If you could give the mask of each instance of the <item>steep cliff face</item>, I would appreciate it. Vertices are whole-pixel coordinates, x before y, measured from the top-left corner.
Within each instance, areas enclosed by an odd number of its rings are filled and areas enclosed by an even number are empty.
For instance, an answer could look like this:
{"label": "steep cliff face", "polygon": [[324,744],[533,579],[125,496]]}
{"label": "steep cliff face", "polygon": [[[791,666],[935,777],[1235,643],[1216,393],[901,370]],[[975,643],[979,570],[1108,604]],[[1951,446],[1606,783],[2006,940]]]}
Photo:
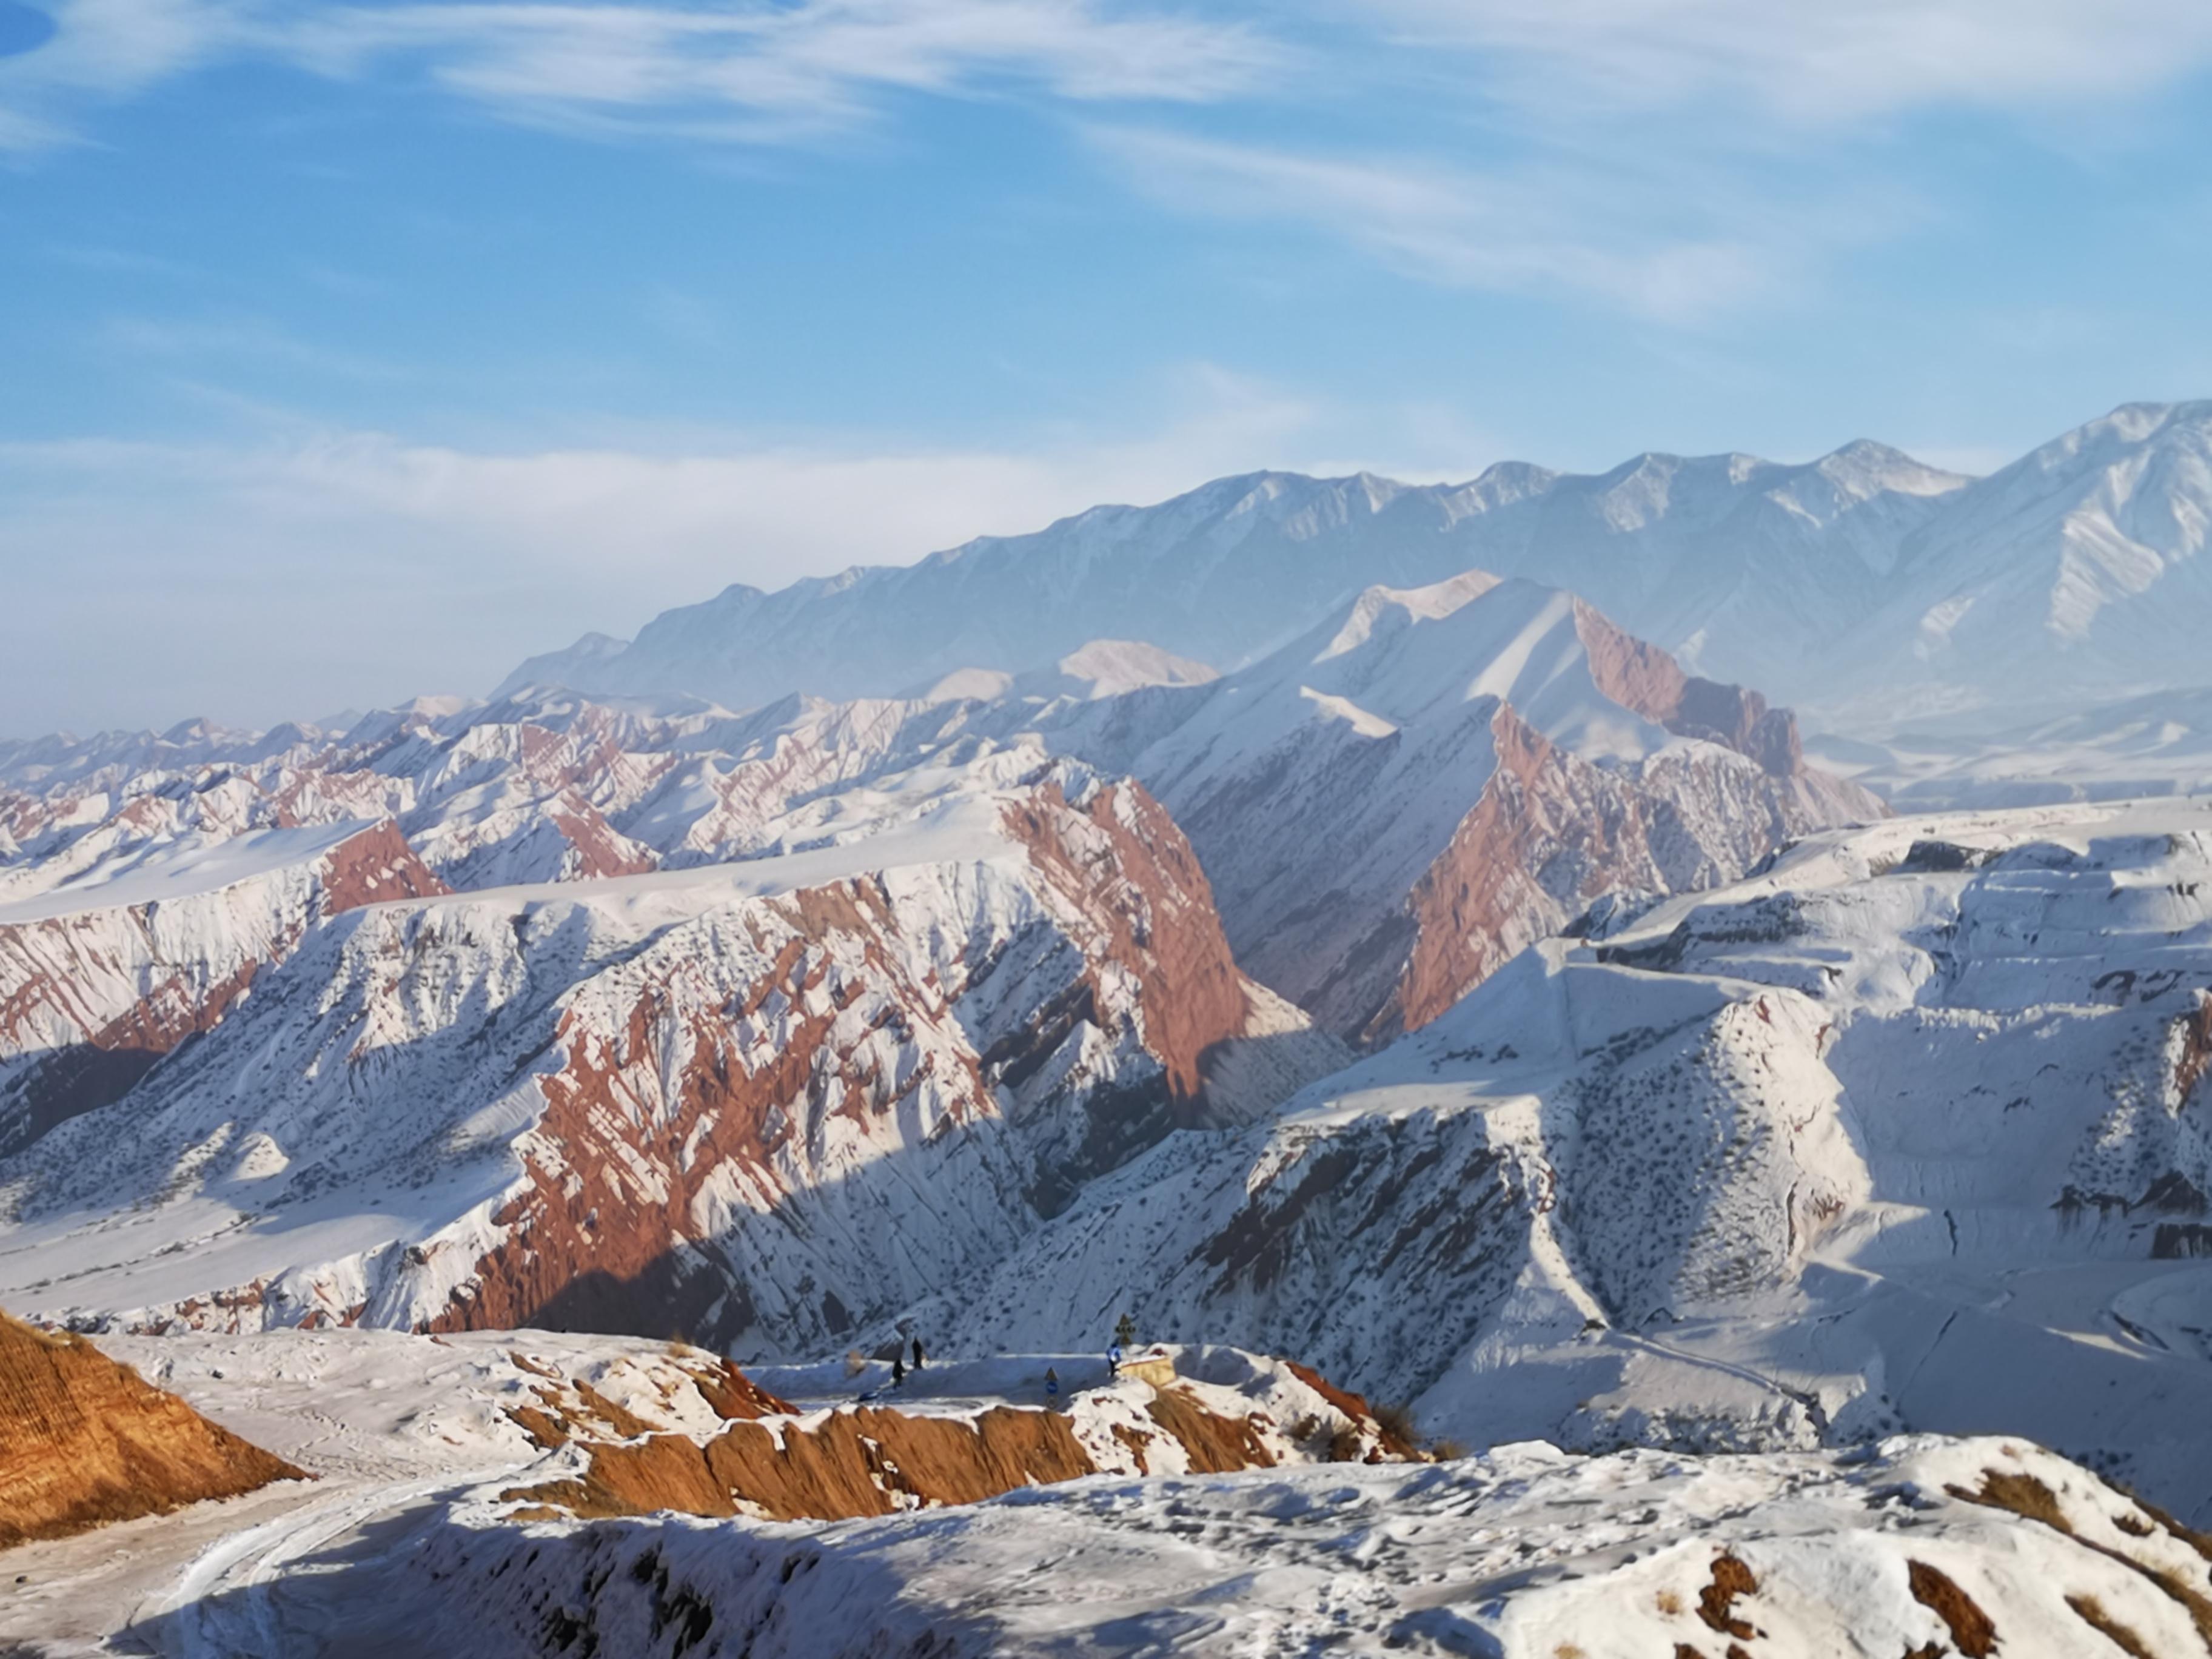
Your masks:
{"label": "steep cliff face", "polygon": [[[915,781],[907,828],[778,860],[380,905],[320,922],[221,1027],[113,1106],[61,1125],[0,1169],[20,1242],[17,1304],[136,1328],[343,1322],[455,1330],[539,1324],[817,1350],[1001,1254],[1084,1184],[1185,1123],[1212,1121],[1255,1049],[1285,1090],[1340,1063],[1341,1053],[1236,972],[1191,850],[1142,788],[1064,767],[1036,783],[946,792],[942,775]],[[100,1219],[137,1203],[154,1215],[128,1230]]]}
{"label": "steep cliff face", "polygon": [[1007,811],[1006,830],[1067,906],[1088,924],[1096,959],[1128,975],[1126,988],[1092,978],[1093,1006],[1125,994],[1132,999],[1152,1051],[1162,1061],[1168,1090],[1187,1125],[1199,1117],[1206,1091],[1207,1060],[1217,1049],[1245,1033],[1251,1000],[1223,932],[1205,874],[1179,828],[1139,784],[1099,788],[1080,809],[1072,805],[1056,784]]}
{"label": "steep cliff face", "polygon": [[154,858],[109,880],[0,905],[0,1156],[29,1144],[60,1121],[122,1097],[165,1054],[219,1023],[264,967],[285,959],[317,921],[369,903],[431,896],[446,890],[389,821],[302,830],[264,830],[197,854]]}
{"label": "steep cliff face", "polygon": [[106,1522],[164,1512],[203,1499],[234,1497],[279,1480],[307,1478],[301,1471],[211,1424],[176,1397],[149,1386],[131,1369],[106,1358],[82,1337],[41,1333],[0,1312],[0,1548],[36,1539],[57,1537]]}

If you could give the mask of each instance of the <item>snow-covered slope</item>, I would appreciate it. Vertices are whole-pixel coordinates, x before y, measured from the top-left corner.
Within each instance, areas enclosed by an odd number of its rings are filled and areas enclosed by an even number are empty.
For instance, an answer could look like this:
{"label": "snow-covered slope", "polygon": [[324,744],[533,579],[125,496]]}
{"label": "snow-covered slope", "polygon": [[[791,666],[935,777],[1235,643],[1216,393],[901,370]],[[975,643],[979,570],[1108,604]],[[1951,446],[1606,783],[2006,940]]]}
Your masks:
{"label": "snow-covered slope", "polygon": [[[309,828],[248,830],[226,841],[138,844],[136,857],[91,866],[92,879],[0,904],[0,1156],[27,1145],[59,1122],[118,1098],[180,1042],[216,1025],[247,994],[258,970],[288,957],[317,922],[364,904],[445,891],[390,823],[339,821]],[[88,839],[104,839],[133,813],[129,806]]]}
{"label": "snow-covered slope", "polygon": [[[319,1656],[366,1651],[467,1653],[491,1659],[750,1654],[759,1659],[1006,1659],[1009,1656],[1330,1653],[1532,1659],[1845,1655],[2066,1659],[2199,1652],[2212,1595],[2212,1543],[2075,1465],[2021,1442],[1910,1437],[1855,1453],[1692,1458],[1638,1451],[1586,1459],[1525,1444],[1441,1465],[1332,1465],[1042,1485],[996,1499],[827,1525],[661,1516],[603,1522],[519,1521],[511,1488],[478,1458],[453,1462],[482,1484],[451,1480],[427,1492],[352,1479],[320,1501],[264,1507],[177,1571],[174,1548],[125,1528],[97,1568],[49,1546],[26,1558],[44,1628],[0,1603],[0,1631],[111,1639],[100,1651]],[[65,1577],[81,1594],[63,1601],[48,1586]]]}
{"label": "snow-covered slope", "polygon": [[1692,1459],[1632,1454],[1586,1462],[1529,1445],[1438,1468],[1304,1470],[1164,1483],[1096,1482],[793,1538],[696,1522],[634,1522],[519,1537],[469,1515],[425,1547],[437,1574],[438,1638],[498,1659],[544,1652],[545,1609],[574,1610],[578,1641],[637,1655],[675,1655],[724,1632],[763,1659],[859,1659],[859,1656],[1341,1652],[1498,1656],[1498,1659],[1649,1659],[1649,1656],[2002,1655],[2006,1659],[2082,1659],[2090,1654],[2193,1654],[2202,1647],[2212,1569],[2203,1538],[2178,1532],[2087,1472],[2026,1445],[1899,1439],[1872,1456]]}
{"label": "snow-covered slope", "polygon": [[[289,1659],[416,1651],[541,1659],[583,1652],[831,1659],[1306,1652],[1646,1659],[1649,1655],[1976,1655],[2025,1659],[2198,1652],[2212,1598],[2212,1541],[2149,1503],[2023,1439],[1899,1437],[1849,1450],[1703,1456],[1636,1449],[1584,1457],[1527,1443],[1440,1462],[1392,1461],[1365,1411],[1303,1367],[1228,1349],[1176,1350],[1175,1382],[1077,1381],[1078,1358],[1036,1354],[930,1365],[886,1407],[851,1401],[883,1386],[880,1366],[749,1378],[700,1349],[526,1330],[436,1336],[333,1330],[103,1339],[106,1346],[222,1427],[263,1443],[316,1478],[9,1552],[0,1641],[37,1655],[130,1653]],[[711,1500],[724,1480],[756,1497],[714,1510],[578,1521],[547,1498],[573,1492],[634,1514],[636,1497]],[[756,1512],[782,1498],[861,1519],[777,1521]],[[1056,1400],[1042,1387],[1048,1364],[1077,1385]],[[977,1502],[941,1495],[962,1483],[1006,1495]],[[793,1405],[761,1383],[813,1389]]]}
{"label": "snow-covered slope", "polygon": [[2212,527],[2212,401],[2174,405],[2130,404],[2062,437],[1969,489],[1900,545],[1893,591],[1840,638],[1826,668],[1827,696],[1844,718],[1856,706],[1869,719],[1921,714],[1932,705],[2028,704],[2054,714],[2114,693],[2198,685],[2206,680],[2201,642],[2212,612],[2212,565],[2203,557]]}
{"label": "snow-covered slope", "polygon": [[2212,793],[2212,688],[2181,688],[2089,703],[2060,715],[2025,721],[1998,717],[1997,711],[1916,721],[1875,741],[1824,734],[1806,739],[1808,754],[1821,769],[1852,780],[1904,808],[1992,807]]}
{"label": "snow-covered slope", "polygon": [[990,1274],[913,1311],[978,1347],[1071,1340],[1125,1299],[1148,1331],[1296,1351],[1376,1398],[1413,1397],[1431,1425],[1477,1441],[1540,1435],[1572,1444],[1812,1445],[1896,1427],[2029,1434],[2204,1513],[2212,1467],[2187,1401],[2212,1398],[2212,1234],[2205,1194],[2212,1189],[2212,808],[2172,804],[1912,820],[1812,836],[1740,886],[1670,901],[1605,938],[1530,951],[1441,1018],[1245,1131],[1179,1136],[1096,1187]]}
{"label": "snow-covered slope", "polygon": [[1144,791],[1030,752],[1031,776],[1001,787],[988,769],[908,775],[877,791],[889,827],[857,842],[739,864],[382,903],[314,919],[228,1014],[112,1103],[64,1121],[0,1165],[0,1291],[11,1307],[98,1325],[253,1327],[313,1322],[465,1328],[533,1321],[813,1350],[1000,1255],[1082,1184],[1182,1124],[1243,1117],[1340,1062],[1342,1050],[1235,968],[1188,846]]}

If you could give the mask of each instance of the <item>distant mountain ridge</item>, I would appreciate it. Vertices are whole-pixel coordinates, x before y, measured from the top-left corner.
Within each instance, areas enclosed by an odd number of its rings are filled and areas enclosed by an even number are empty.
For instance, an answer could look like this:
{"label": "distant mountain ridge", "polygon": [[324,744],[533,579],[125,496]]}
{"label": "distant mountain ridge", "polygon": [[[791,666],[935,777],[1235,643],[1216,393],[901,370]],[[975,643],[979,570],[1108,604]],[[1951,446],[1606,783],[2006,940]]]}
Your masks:
{"label": "distant mountain ridge", "polygon": [[1269,471],[1220,479],[1154,507],[1099,506],[1030,535],[981,538],[906,567],[861,567],[769,592],[742,586],[657,617],[623,648],[600,635],[521,664],[499,690],[555,684],[599,694],[688,693],[744,708],[799,690],[832,698],[891,694],[963,668],[1021,673],[1104,635],[1143,642],[1228,671],[1279,646],[1368,586],[1419,587],[1476,568],[1570,589],[1704,674],[1760,686],[1782,701],[1872,724],[1935,708],[2126,692],[2206,677],[2195,643],[2212,611],[2202,552],[2212,513],[2212,402],[2124,405],[1983,480],[1954,474],[1867,440],[1799,465],[1734,453],[1692,458],[1648,453],[1598,476],[1502,462],[1464,484],[1413,486],[1366,474],[1330,480]]}

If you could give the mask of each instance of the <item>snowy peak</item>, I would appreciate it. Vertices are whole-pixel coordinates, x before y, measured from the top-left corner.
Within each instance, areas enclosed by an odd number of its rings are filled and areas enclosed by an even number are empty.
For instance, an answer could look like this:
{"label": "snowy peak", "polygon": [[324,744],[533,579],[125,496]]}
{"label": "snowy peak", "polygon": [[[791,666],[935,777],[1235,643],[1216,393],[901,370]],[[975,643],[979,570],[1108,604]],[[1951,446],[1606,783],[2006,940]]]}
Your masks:
{"label": "snowy peak", "polygon": [[[1020,697],[1048,700],[1066,696],[1085,701],[1116,696],[1152,686],[1199,686],[1218,677],[1208,665],[1176,655],[1139,641],[1092,640],[1060,659],[1054,666],[1010,678],[1004,689]],[[966,671],[978,675],[987,671]]]}
{"label": "snowy peak", "polygon": [[[1176,656],[1232,667],[1280,646],[1372,586],[1413,591],[1476,568],[1571,587],[1665,644],[1692,641],[1721,608],[1757,611],[1718,641],[1724,663],[1732,633],[1756,641],[1777,613],[1802,611],[1810,544],[1838,539],[1862,579],[1887,568],[1898,543],[1962,482],[1893,451],[1862,441],[1802,467],[1736,454],[1689,458],[1650,453],[1598,477],[1565,475],[1522,463],[1499,463],[1463,485],[1408,486],[1369,474],[1326,480],[1272,471],[1223,478],[1153,507],[1102,506],[1024,536],[982,538],[905,568],[860,568],[767,594],[735,587],[708,603],[665,613],[624,650],[593,640],[523,665],[501,688],[556,680],[599,693],[682,692],[743,708],[800,689],[839,697],[934,685],[957,670],[1016,675],[1043,671],[1102,634],[1146,642]],[[1851,579],[1815,568],[1810,584],[1820,594]]]}
{"label": "snowy peak", "polygon": [[1473,570],[1422,588],[1406,590],[1377,586],[1364,590],[1340,623],[1332,625],[1327,647],[1313,659],[1317,664],[1370,643],[1380,619],[1389,617],[1394,632],[1417,620],[1436,620],[1449,615],[1498,585],[1499,579],[1485,571]]}

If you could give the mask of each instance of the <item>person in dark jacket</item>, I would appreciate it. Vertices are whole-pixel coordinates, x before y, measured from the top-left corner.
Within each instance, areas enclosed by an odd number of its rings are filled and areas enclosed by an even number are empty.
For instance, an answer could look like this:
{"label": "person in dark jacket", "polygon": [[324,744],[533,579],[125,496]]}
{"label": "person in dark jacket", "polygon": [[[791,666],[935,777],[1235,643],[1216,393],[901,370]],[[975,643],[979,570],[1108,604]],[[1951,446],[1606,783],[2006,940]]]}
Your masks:
{"label": "person in dark jacket", "polygon": [[912,1340],[913,1368],[916,1370],[921,1369],[925,1363],[924,1346],[917,1334]]}
{"label": "person in dark jacket", "polygon": [[894,1388],[902,1386],[904,1379],[906,1370],[901,1357],[895,1355],[892,1362],[891,1371],[891,1382]]}

